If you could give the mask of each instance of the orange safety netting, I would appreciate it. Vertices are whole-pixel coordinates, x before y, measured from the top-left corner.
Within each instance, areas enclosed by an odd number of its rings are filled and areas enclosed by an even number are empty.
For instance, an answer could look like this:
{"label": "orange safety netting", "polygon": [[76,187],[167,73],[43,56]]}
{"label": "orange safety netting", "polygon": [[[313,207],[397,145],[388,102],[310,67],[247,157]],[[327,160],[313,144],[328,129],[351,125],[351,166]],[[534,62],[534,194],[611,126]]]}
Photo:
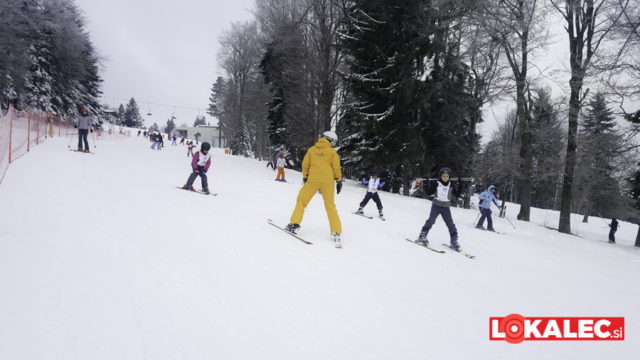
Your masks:
{"label": "orange safety netting", "polygon": [[0,110],[0,182],[1,182],[8,167],[11,162],[19,158],[28,152],[32,146],[37,145],[45,139],[47,134],[47,126],[49,122],[48,114],[34,109],[29,108],[24,111],[17,111],[11,105],[4,115]]}
{"label": "orange safety netting", "polygon": [[[30,108],[24,111],[19,111],[10,106],[6,113],[0,112],[0,184],[3,179],[9,164],[27,153],[31,147],[39,144],[47,137],[60,136],[71,137],[70,142],[79,135],[69,120],[64,121],[61,117]],[[103,129],[97,129],[90,134],[91,141],[123,139],[131,136],[131,130],[123,127],[110,124],[103,124]]]}

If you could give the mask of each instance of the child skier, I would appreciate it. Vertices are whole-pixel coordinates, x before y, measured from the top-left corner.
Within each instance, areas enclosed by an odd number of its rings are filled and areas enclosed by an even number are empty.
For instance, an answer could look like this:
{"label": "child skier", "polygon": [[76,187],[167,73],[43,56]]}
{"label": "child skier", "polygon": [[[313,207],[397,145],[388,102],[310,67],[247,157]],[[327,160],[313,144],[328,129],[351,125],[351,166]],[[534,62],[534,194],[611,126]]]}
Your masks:
{"label": "child skier", "polygon": [[378,189],[383,187],[385,183],[384,181],[381,182],[377,171],[374,171],[372,176],[367,180],[366,177],[362,179],[363,184],[368,185],[368,189],[366,194],[364,198],[359,205],[359,209],[355,212],[358,214],[363,214],[363,209],[367,204],[370,199],[373,199],[377,206],[379,213],[379,217],[384,220],[383,211],[382,212],[383,207],[381,201],[377,192]]}
{"label": "child skier", "polygon": [[277,169],[277,176],[276,181],[286,182],[285,177],[284,168],[286,164],[286,160],[284,158],[284,153],[281,152],[278,159],[276,163]]}
{"label": "child skier", "polygon": [[486,217],[487,220],[487,231],[494,231],[492,223],[491,210],[490,208],[492,202],[499,208],[500,206],[495,196],[497,190],[494,185],[490,185],[486,191],[482,192],[479,196],[480,201],[479,205],[481,216],[476,228],[484,230],[483,224]]}
{"label": "child skier", "polygon": [[150,136],[153,141],[151,148],[153,150],[155,149],[160,150],[160,140],[159,135],[154,134],[150,135]]}
{"label": "child skier", "polygon": [[201,178],[202,191],[207,194],[211,194],[208,188],[208,183],[206,173],[208,171],[211,162],[210,145],[208,142],[203,142],[201,146],[200,151],[195,153],[191,162],[191,164],[193,171],[189,177],[187,183],[181,188],[188,190],[195,191],[192,185],[197,177],[200,176]]}
{"label": "child skier", "polygon": [[188,151],[187,156],[189,157],[194,155],[193,150],[195,146],[193,143],[193,141],[187,141]]}
{"label": "child skier", "polygon": [[439,170],[439,180],[430,180],[424,184],[424,188],[425,194],[430,195],[435,194],[432,205],[429,217],[422,228],[418,238],[417,242],[425,246],[429,244],[427,238],[428,233],[440,214],[448,228],[450,236],[450,245],[454,250],[461,251],[458,241],[458,237],[457,230],[452,219],[450,208],[451,195],[458,197],[460,193],[459,187],[453,187],[449,181],[450,177],[451,169],[446,167]]}

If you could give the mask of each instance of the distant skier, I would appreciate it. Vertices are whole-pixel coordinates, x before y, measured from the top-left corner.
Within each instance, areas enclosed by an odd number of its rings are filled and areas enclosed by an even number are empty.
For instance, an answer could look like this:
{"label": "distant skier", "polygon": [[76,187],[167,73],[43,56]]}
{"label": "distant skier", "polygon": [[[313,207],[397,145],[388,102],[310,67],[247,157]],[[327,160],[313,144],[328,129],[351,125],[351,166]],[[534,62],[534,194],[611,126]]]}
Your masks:
{"label": "distant skier", "polygon": [[337,135],[332,131],[326,131],[313,147],[307,151],[302,163],[302,173],[304,185],[299,192],[297,199],[295,208],[290,220],[290,223],[286,226],[286,230],[296,234],[300,226],[306,206],[319,189],[323,198],[330,225],[330,229],[336,243],[336,247],[341,247],[340,238],[341,230],[341,222],[334,201],[334,193],[333,186],[335,181],[336,185],[336,191],[339,195],[342,187],[342,176],[339,156],[332,146],[337,142]]}
{"label": "distant skier", "polygon": [[482,192],[479,196],[480,201],[479,205],[481,216],[476,226],[479,229],[484,230],[483,224],[486,217],[487,220],[487,231],[495,231],[493,227],[491,214],[492,214],[490,207],[492,202],[500,209],[500,205],[495,196],[497,190],[494,185],[490,185],[486,191]]}
{"label": "distant skier", "polygon": [[459,252],[461,249],[458,243],[458,237],[457,230],[452,219],[450,208],[451,195],[458,197],[460,194],[459,183],[456,188],[449,182],[451,170],[450,168],[444,167],[439,170],[439,180],[430,180],[424,184],[424,191],[426,195],[430,195],[435,194],[432,205],[429,217],[422,228],[418,238],[417,242],[425,246],[429,244],[427,238],[428,233],[440,214],[448,228],[450,236],[450,246]]}
{"label": "distant skier", "polygon": [[154,149],[160,150],[160,138],[159,134],[151,134],[150,136],[153,141],[153,143],[151,147],[152,151]]}
{"label": "distant skier", "polygon": [[277,171],[277,176],[275,180],[277,181],[286,182],[285,177],[284,169],[286,164],[286,161],[284,157],[284,153],[281,152],[278,159],[276,163]]}
{"label": "distant skier", "polygon": [[615,234],[617,230],[618,226],[618,221],[614,218],[613,217],[610,225],[609,223],[610,229],[611,227],[609,234],[609,243],[615,244]]}
{"label": "distant skier", "polygon": [[[92,125],[92,120],[86,107],[81,108],[81,115],[77,118],[78,138],[78,146],[77,151],[83,152],[88,152],[91,150],[89,149],[88,136],[89,130]],[[83,148],[83,142],[84,144],[84,151]]]}
{"label": "distant skier", "polygon": [[172,146],[177,146],[177,136],[175,135],[173,135],[172,140]]}
{"label": "distant skier", "polygon": [[187,140],[188,151],[187,156],[189,157],[194,155],[193,150],[195,147],[193,141],[189,140],[188,142]]}
{"label": "distant skier", "polygon": [[206,174],[210,166],[211,161],[210,144],[207,142],[203,142],[201,145],[200,150],[194,154],[191,164],[193,171],[189,177],[187,183],[181,188],[188,190],[194,191],[193,184],[199,175],[201,179],[202,191],[207,194],[211,194],[208,188],[208,182]]}
{"label": "distant skier", "polygon": [[368,186],[367,192],[364,198],[359,205],[359,209],[355,212],[358,214],[363,214],[363,209],[367,204],[370,199],[373,199],[376,204],[377,208],[379,212],[379,216],[384,219],[383,212],[383,206],[379,196],[377,190],[381,188],[385,185],[384,181],[381,182],[377,171],[374,171],[372,176],[368,180],[363,176],[362,183]]}

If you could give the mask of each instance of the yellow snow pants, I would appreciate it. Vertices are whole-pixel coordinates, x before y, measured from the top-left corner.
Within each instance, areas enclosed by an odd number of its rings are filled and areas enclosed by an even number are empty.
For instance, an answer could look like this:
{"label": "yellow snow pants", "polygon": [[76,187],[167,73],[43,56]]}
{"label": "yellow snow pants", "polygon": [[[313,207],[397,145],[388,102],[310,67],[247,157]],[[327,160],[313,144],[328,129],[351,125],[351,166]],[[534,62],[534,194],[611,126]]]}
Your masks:
{"label": "yellow snow pants", "polygon": [[295,224],[300,224],[302,220],[306,206],[307,206],[312,198],[319,189],[321,191],[330,225],[331,233],[342,234],[341,223],[334,201],[334,183],[320,183],[307,181],[301,189],[298,195],[295,208],[290,220],[290,223]]}

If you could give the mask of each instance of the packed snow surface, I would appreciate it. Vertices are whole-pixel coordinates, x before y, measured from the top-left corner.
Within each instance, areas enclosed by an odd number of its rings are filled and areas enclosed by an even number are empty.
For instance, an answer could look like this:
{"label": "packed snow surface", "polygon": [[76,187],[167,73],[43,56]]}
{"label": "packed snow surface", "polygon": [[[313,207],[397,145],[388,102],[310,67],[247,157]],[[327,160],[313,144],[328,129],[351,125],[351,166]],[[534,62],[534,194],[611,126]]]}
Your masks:
{"label": "packed snow surface", "polygon": [[[508,220],[494,217],[495,228],[506,234],[495,234],[471,228],[478,210],[452,209],[462,248],[478,258],[471,260],[440,245],[449,241],[447,229],[440,217],[428,237],[433,246],[447,251],[441,255],[405,241],[406,237],[415,238],[428,215],[431,201],[380,192],[387,221],[353,215],[367,188],[349,180],[335,200],[343,224],[342,249],[334,248],[321,196],[316,195],[306,210],[300,235],[314,244],[309,246],[267,224],[269,217],[282,226],[289,221],[301,183],[301,173],[286,170],[287,184],[274,181],[276,174],[264,162],[225,154],[215,148],[208,180],[215,197],[180,190],[191,170],[186,146],[171,146],[167,140],[162,151],[152,151],[148,140],[136,136],[125,140],[97,142],[92,155],[68,151],[68,139],[51,138],[11,165],[0,187],[0,359],[406,359],[636,359],[640,350],[640,249],[633,247],[637,226],[621,221],[615,246],[607,243],[608,219],[592,218],[585,225],[577,214],[571,223],[578,236],[564,235],[543,226],[557,227],[558,212],[532,209],[532,222],[515,221],[518,205],[508,206]],[[626,341],[530,341],[515,345],[489,339],[489,317],[515,313],[528,316],[625,316]],[[373,201],[364,209],[368,215],[378,215]]]}

